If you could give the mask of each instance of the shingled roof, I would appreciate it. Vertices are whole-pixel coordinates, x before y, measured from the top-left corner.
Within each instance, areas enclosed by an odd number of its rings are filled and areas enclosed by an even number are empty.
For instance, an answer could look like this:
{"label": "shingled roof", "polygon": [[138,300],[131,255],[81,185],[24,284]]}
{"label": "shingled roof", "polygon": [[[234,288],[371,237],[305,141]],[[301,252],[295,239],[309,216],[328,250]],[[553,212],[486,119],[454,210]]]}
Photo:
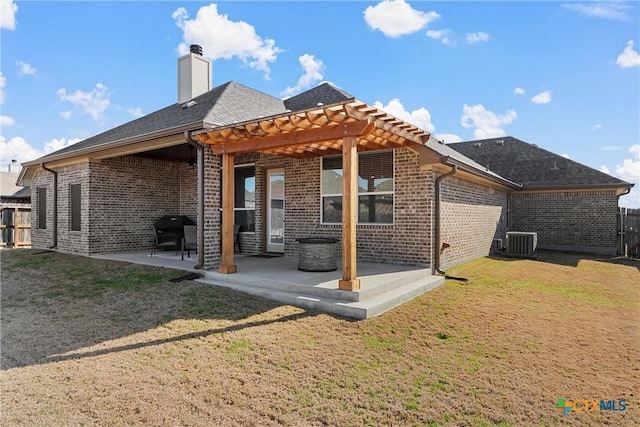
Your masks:
{"label": "shingled roof", "polygon": [[114,142],[175,129],[178,134],[187,128],[191,130],[206,127],[216,127],[251,119],[261,116],[268,116],[285,112],[286,108],[282,100],[235,82],[230,81],[211,90],[195,98],[188,103],[182,104],[176,103],[124,124],[52,153],[45,157],[67,153]]}
{"label": "shingled roof", "polygon": [[284,102],[286,109],[292,111],[292,112],[305,110],[317,107],[323,105],[329,105],[338,103],[353,99],[355,97],[328,83],[323,83],[323,84],[285,100]]}
{"label": "shingled roof", "polygon": [[45,156],[41,159],[62,155],[73,155],[74,152],[132,138],[148,136],[152,138],[154,134],[175,130],[175,133],[202,128],[214,128],[279,114],[289,111],[300,111],[323,105],[329,105],[353,99],[352,96],[327,82],[285,100],[277,98],[233,81],[230,81],[203,94],[184,104],[176,103],[67,147]]}
{"label": "shingled roof", "polygon": [[511,181],[522,184],[523,189],[565,188],[588,187],[631,187],[631,184],[574,161],[548,151],[537,146],[511,137],[498,138],[447,144],[450,147],[473,160],[488,169]]}

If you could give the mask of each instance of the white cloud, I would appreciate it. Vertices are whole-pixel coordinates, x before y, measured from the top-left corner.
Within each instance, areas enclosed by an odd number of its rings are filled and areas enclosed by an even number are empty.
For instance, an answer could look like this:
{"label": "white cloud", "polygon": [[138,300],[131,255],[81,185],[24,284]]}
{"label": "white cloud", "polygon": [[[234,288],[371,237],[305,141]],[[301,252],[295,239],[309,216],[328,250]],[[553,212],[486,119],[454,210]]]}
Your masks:
{"label": "white cloud", "polygon": [[22,137],[14,137],[7,141],[3,135],[0,135],[0,165],[6,165],[12,162],[10,160],[17,160],[18,163],[33,160],[45,154],[29,145]]}
{"label": "white cloud", "polygon": [[71,139],[67,140],[66,138],[62,138],[56,139],[54,138],[49,141],[45,142],[44,147],[45,154],[47,154],[61,149],[74,144],[83,140],[81,139]]}
{"label": "white cloud", "polygon": [[393,98],[387,105],[383,105],[380,101],[375,101],[373,105],[374,107],[382,110],[393,116],[405,121],[429,132],[435,132],[435,127],[431,122],[431,117],[430,113],[426,108],[422,107],[416,110],[410,112],[406,110],[398,98]]}
{"label": "white cloud", "polygon": [[66,101],[76,106],[80,107],[83,112],[89,114],[96,121],[101,120],[104,112],[110,105],[110,96],[111,94],[106,86],[101,83],[97,83],[95,88],[88,92],[84,92],[80,90],[75,90],[77,91],[68,94],[65,88],[60,89],[56,92],[61,101]]}
{"label": "white cloud", "polygon": [[636,184],[632,190],[630,194],[621,198],[620,206],[636,207],[640,207],[640,193],[639,189],[640,185],[640,144],[636,144],[631,146],[628,151],[632,154],[631,158],[624,159],[622,165],[616,165],[615,172],[616,176],[625,181]]}
{"label": "white cloud", "polygon": [[524,89],[520,87],[516,87],[514,90],[514,94],[518,95],[522,95],[525,94],[525,90]]}
{"label": "white cloud", "polygon": [[640,56],[638,52],[633,49],[634,41],[629,39],[626,46],[621,54],[617,57],[616,64],[623,68],[628,68],[633,67],[640,66]]}
{"label": "white cloud", "polygon": [[0,127],[12,126],[15,124],[15,120],[11,117],[3,115],[0,115]]}
{"label": "white cloud", "polygon": [[12,159],[20,163],[34,160],[52,152],[81,141],[83,139],[67,139],[63,138],[55,139],[45,142],[44,147],[44,151],[33,147],[21,136],[13,137],[8,141],[0,134],[0,165],[6,165],[10,163]]}
{"label": "white cloud", "polygon": [[565,153],[566,154],[562,154],[559,156],[566,158],[566,159],[570,159],[570,156],[569,155]]}
{"label": "white cloud", "polygon": [[16,20],[15,16],[17,12],[18,8],[16,4],[11,0],[0,0],[0,28],[11,30],[15,30],[16,24]]}
{"label": "white cloud", "polygon": [[463,140],[460,136],[456,134],[443,133],[441,134],[437,134],[436,133],[435,138],[445,143],[451,143],[462,142]]}
{"label": "white cloud", "polygon": [[476,32],[474,33],[467,33],[466,36],[466,40],[468,44],[472,44],[480,42],[488,42],[490,36],[488,33],[482,32]]}
{"label": "white cloud", "polygon": [[603,166],[600,166],[599,170],[604,173],[606,174],[610,174],[610,170],[609,169],[606,165],[601,165]]}
{"label": "white cloud", "polygon": [[595,131],[602,129],[604,127],[600,124],[596,124],[592,126],[591,125],[590,130]]}
{"label": "white cloud", "polygon": [[5,99],[5,94],[4,89],[6,86],[6,76],[5,78],[0,70],[0,104],[4,103]]}
{"label": "white cloud", "polygon": [[474,134],[474,139],[484,139],[503,136],[507,136],[503,126],[511,123],[517,118],[517,114],[515,110],[510,110],[505,114],[497,114],[487,109],[481,104],[470,106],[466,104],[463,107],[463,114],[461,118],[461,125],[466,128],[470,128],[475,127]]}
{"label": "white cloud", "polygon": [[136,108],[130,108],[126,109],[127,113],[128,113],[134,117],[134,118],[138,118],[143,116],[144,114],[139,106]]}
{"label": "white cloud", "polygon": [[551,91],[547,90],[540,93],[536,95],[531,98],[531,102],[535,103],[536,104],[543,104],[550,103],[552,99],[551,96]]}
{"label": "white cloud", "polygon": [[425,12],[414,9],[403,0],[384,0],[374,6],[367,7],[364,12],[364,18],[366,22],[372,29],[381,31],[385,35],[389,37],[398,37],[416,32],[424,28],[431,22],[441,17],[437,12],[433,11]]}
{"label": "white cloud", "polygon": [[596,2],[588,4],[567,4],[563,5],[564,8],[575,11],[581,14],[592,17],[606,19],[624,21],[629,19],[625,11],[631,8],[629,6],[616,1],[607,1],[605,2]]}
{"label": "white cloud", "polygon": [[444,44],[450,46],[456,46],[456,41],[451,39],[452,31],[448,29],[442,30],[429,30],[426,32],[426,36],[433,39],[440,40]]}
{"label": "white cloud", "polygon": [[231,21],[226,14],[219,14],[217,5],[212,3],[199,9],[194,19],[189,20],[187,10],[182,7],[175,10],[172,15],[178,27],[183,30],[183,41],[178,45],[178,50],[181,55],[188,54],[190,44],[200,44],[203,48],[203,55],[212,60],[221,59],[230,59],[235,56],[251,68],[261,71],[265,74],[265,78],[269,79],[270,69],[269,64],[274,62],[282,50],[275,45],[275,40],[260,37],[253,26],[243,21]]}
{"label": "white cloud", "polygon": [[291,96],[303,90],[310,88],[313,84],[322,80],[324,71],[326,67],[320,59],[316,59],[314,55],[304,54],[298,58],[301,65],[305,73],[299,78],[296,87],[287,87],[283,93],[284,96]]}
{"label": "white cloud", "polygon": [[22,61],[17,61],[16,64],[18,67],[18,74],[22,76],[23,75],[30,75],[35,76],[37,71],[37,69],[29,64]]}
{"label": "white cloud", "polygon": [[59,113],[60,117],[65,119],[69,119],[71,118],[73,113],[72,112],[71,110],[67,110],[69,111],[64,111]]}

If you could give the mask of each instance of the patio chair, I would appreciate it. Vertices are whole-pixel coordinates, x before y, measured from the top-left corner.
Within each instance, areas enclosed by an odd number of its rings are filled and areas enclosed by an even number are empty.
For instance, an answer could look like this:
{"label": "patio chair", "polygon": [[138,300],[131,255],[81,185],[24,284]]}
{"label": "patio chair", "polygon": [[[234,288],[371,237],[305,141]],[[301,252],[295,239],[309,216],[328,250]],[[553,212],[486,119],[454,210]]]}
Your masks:
{"label": "patio chair", "polygon": [[158,249],[162,250],[171,249],[175,250],[177,256],[178,246],[176,242],[176,237],[175,233],[165,232],[159,229],[154,225],[155,245],[152,247],[151,254],[152,257]]}
{"label": "patio chair", "polygon": [[193,250],[197,252],[197,226],[193,225],[184,225],[184,231],[183,236],[181,244],[181,259],[184,260],[184,253],[186,249],[188,256],[190,258],[190,251]]}

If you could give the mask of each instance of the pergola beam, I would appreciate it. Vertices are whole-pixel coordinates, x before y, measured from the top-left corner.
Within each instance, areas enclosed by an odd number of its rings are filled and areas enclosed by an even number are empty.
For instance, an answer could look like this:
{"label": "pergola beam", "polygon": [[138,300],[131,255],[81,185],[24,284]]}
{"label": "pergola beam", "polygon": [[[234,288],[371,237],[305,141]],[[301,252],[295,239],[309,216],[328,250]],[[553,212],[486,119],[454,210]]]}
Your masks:
{"label": "pergola beam", "polygon": [[[218,155],[250,152],[288,147],[328,141],[339,139],[345,137],[356,137],[370,132],[373,128],[374,124],[368,120],[358,120],[347,123],[320,128],[303,130],[280,134],[276,134],[264,137],[258,137],[250,138],[238,141],[229,141],[212,145],[212,150],[214,154]],[[266,131],[265,127],[261,128]]]}

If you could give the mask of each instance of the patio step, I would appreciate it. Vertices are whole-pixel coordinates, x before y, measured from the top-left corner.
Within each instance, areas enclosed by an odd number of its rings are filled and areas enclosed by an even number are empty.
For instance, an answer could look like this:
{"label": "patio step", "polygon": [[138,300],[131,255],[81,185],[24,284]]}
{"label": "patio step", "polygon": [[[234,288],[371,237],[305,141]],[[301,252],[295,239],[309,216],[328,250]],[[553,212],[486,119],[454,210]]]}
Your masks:
{"label": "patio step", "polygon": [[[228,280],[213,279],[209,277],[197,280],[200,282],[229,288],[268,299],[296,306],[320,311],[357,319],[365,319],[379,315],[420,295],[444,283],[444,277],[424,276],[417,279],[380,293],[370,295],[367,299],[362,299],[358,301],[352,301],[346,299],[308,293],[303,293],[281,288],[267,287],[260,283],[260,287]],[[350,292],[340,291],[346,293]]]}
{"label": "patio step", "polygon": [[[284,278],[272,279],[268,277],[251,277],[251,284],[259,287],[307,295],[355,302],[367,300],[396,289],[405,284],[432,277],[425,268],[416,270],[406,270],[360,277],[363,284],[362,289],[355,291],[346,291],[338,289],[338,280],[334,278],[313,284],[293,282]],[[240,284],[247,284],[247,277],[240,275],[225,275],[209,271],[204,273],[206,278],[216,281]]]}

